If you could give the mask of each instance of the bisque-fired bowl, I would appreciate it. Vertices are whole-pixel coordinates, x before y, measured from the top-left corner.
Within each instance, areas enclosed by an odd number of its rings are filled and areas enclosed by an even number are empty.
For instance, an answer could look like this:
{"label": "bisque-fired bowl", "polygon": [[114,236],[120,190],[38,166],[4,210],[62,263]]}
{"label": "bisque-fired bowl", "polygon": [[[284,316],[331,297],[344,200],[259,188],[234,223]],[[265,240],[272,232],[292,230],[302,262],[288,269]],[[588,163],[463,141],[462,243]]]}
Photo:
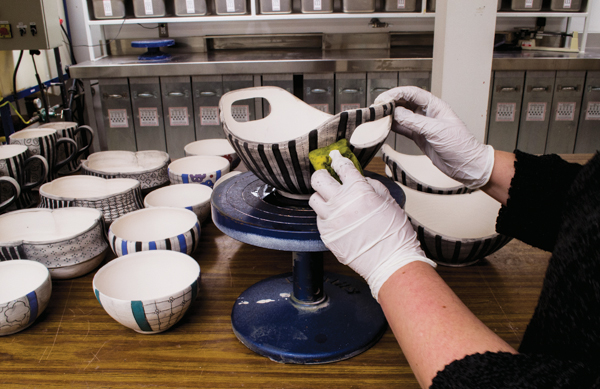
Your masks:
{"label": "bisque-fired bowl", "polygon": [[52,288],[51,276],[47,268],[39,262],[27,260],[0,261],[0,336],[13,334],[23,330],[33,324],[47,306],[51,296]]}
{"label": "bisque-fired bowl", "polygon": [[212,188],[217,180],[230,171],[230,164],[227,159],[219,156],[190,156],[176,160],[169,164],[168,169],[168,173],[171,184],[201,184],[206,185]]}
{"label": "bisque-fired bowl", "polygon": [[427,256],[441,265],[458,267],[470,265],[487,256],[492,254],[509,242],[511,238],[495,232],[495,223],[501,204],[482,191],[475,191],[471,193],[446,196],[419,191],[397,183],[404,191],[406,198],[405,211],[415,229],[422,248]]}
{"label": "bisque-fired bowl", "polygon": [[198,295],[201,276],[200,267],[196,261],[188,255],[171,251],[147,251],[127,255],[113,260],[98,270],[93,279],[93,289],[98,301],[107,313],[115,320],[121,324],[139,333],[150,334],[162,332],[169,329],[183,317]]}
{"label": "bisque-fired bowl", "polygon": [[468,188],[461,183],[449,177],[437,168],[426,155],[410,155],[397,152],[387,144],[382,147],[382,157],[389,170],[386,170],[386,174],[395,181],[399,182],[408,187],[420,191],[438,194],[460,194],[472,192],[474,190]]}
{"label": "bisque-fired bowl", "polygon": [[26,259],[36,261],[44,265],[48,268],[53,279],[67,279],[82,276],[97,268],[104,259],[109,249],[108,243],[106,239],[102,212],[96,209],[76,207],[51,210],[39,208],[11,212],[0,216],[0,260],[9,260]]}
{"label": "bisque-fired bowl", "polygon": [[184,208],[193,211],[197,216],[200,223],[204,222],[210,214],[212,189],[205,185],[196,185],[176,184],[157,189],[149,193],[144,199],[145,208],[160,207],[175,207]]}
{"label": "bisque-fired bowl", "polygon": [[118,218],[130,212],[144,208],[140,185],[139,181],[129,178],[123,178],[107,179],[93,176],[75,175],[59,178],[41,186],[39,191],[40,199],[40,208],[48,208],[53,209],[69,207],[84,207],[97,209],[102,211],[107,226]]}
{"label": "bisque-fired bowl", "polygon": [[136,252],[158,250],[168,250],[191,254],[196,248],[199,240],[201,229],[197,215],[193,212],[184,208],[166,207],[151,207],[132,212],[119,218],[109,227],[108,236],[110,247],[117,256],[122,256]]}
{"label": "bisque-fired bowl", "polygon": [[241,160],[229,142],[225,139],[204,139],[187,144],[184,148],[185,156],[197,156],[201,155],[218,156],[225,158],[230,162],[230,170],[235,169],[239,164]]}
{"label": "bisque-fired bowl", "polygon": [[[343,138],[348,139],[352,150],[364,169],[380,149],[388,135],[391,128],[393,111],[395,107],[393,102],[342,112],[336,115],[331,115],[312,107],[285,90],[277,87],[255,87],[228,92],[221,97],[219,105],[223,128],[227,138],[248,169],[264,182],[271,185],[288,197],[305,198],[313,192],[310,183],[310,178],[313,171],[308,155],[310,151],[330,145]],[[262,97],[267,100],[272,110],[265,118],[253,121],[239,122],[235,120],[232,111],[235,101]]]}
{"label": "bisque-fired bowl", "polygon": [[136,152],[114,150],[116,151],[103,151],[90,154],[87,159],[82,161],[82,173],[88,175],[111,179],[112,178],[131,178],[140,181],[142,192],[148,192],[154,189],[169,184],[169,179],[167,170],[170,162],[170,157],[166,152],[155,150],[140,151]]}

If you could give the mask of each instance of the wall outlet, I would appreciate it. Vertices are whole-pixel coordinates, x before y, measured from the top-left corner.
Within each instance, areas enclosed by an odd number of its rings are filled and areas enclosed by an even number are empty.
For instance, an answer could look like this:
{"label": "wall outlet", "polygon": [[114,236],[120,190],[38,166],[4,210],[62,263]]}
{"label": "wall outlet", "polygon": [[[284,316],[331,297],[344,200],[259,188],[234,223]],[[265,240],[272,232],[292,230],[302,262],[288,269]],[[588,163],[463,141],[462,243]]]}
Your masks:
{"label": "wall outlet", "polygon": [[169,37],[168,30],[168,26],[169,25],[162,23],[158,25],[159,37],[161,38],[165,38]]}

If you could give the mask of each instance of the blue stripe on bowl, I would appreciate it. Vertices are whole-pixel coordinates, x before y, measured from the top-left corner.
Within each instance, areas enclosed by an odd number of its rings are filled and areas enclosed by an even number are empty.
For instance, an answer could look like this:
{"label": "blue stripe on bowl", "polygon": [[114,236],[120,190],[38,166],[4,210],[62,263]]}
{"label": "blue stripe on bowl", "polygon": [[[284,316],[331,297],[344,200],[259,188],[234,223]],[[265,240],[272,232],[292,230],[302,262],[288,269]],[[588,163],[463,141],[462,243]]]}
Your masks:
{"label": "blue stripe on bowl", "polygon": [[97,299],[101,306],[102,306],[102,304],[100,298],[100,294],[99,290],[95,289],[94,291]]}
{"label": "blue stripe on bowl", "polygon": [[181,234],[177,236],[178,242],[179,240],[180,249],[179,251],[183,253],[187,253],[187,244],[185,236],[185,234]]}
{"label": "blue stripe on bowl", "polygon": [[150,241],[149,244],[149,250],[157,250],[157,247],[156,242],[152,241]]}
{"label": "blue stripe on bowl", "polygon": [[128,254],[127,245],[127,241],[123,240],[121,242],[121,255],[125,255]]}
{"label": "blue stripe on bowl", "polygon": [[144,309],[142,301],[131,301],[131,307],[134,318],[139,327],[141,331],[151,332],[153,331],[146,318]]}
{"label": "blue stripe on bowl", "polygon": [[183,183],[189,183],[189,175],[187,174],[182,174],[182,179]]}
{"label": "blue stripe on bowl", "polygon": [[30,308],[30,315],[29,319],[28,324],[30,324],[34,322],[38,315],[38,300],[35,291],[29,292],[26,296],[29,302]]}

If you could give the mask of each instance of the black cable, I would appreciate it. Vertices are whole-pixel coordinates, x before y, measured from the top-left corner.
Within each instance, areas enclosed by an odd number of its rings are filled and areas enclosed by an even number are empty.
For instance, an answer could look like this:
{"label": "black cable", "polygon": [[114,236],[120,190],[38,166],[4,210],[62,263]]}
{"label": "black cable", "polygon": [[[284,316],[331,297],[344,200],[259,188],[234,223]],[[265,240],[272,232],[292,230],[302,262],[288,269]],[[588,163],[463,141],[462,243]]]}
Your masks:
{"label": "black cable", "polygon": [[159,25],[158,25],[155,27],[146,27],[139,23],[136,24],[145,29],[155,29],[159,28]]}
{"label": "black cable", "polygon": [[21,50],[20,53],[13,75],[13,95],[15,103],[16,110],[20,115],[20,112],[17,95],[16,80],[19,67],[24,54],[24,50]]}
{"label": "black cable", "polygon": [[67,32],[62,23],[61,22],[60,26],[62,30],[67,38],[69,46],[70,55],[72,64],[77,64],[77,62],[75,59],[73,48],[73,45],[70,37]]}
{"label": "black cable", "polygon": [[42,117],[42,121],[46,123],[49,122],[49,113],[48,104],[46,100],[46,95],[44,90],[44,86],[39,75],[36,64],[34,55],[40,55],[40,50],[30,50],[29,52],[31,56],[34,67],[36,79],[37,80],[40,91],[42,102],[44,108],[46,113],[45,117]]}

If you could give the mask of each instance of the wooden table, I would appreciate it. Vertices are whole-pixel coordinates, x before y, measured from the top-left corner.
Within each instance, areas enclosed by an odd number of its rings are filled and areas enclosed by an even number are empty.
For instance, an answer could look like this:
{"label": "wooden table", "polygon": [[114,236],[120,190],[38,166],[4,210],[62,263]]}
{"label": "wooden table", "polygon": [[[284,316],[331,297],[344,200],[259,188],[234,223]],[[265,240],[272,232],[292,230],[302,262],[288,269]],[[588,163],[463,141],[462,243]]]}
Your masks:
{"label": "wooden table", "polygon": [[[134,387],[184,388],[189,387],[226,388],[361,388],[419,387],[390,329],[376,345],[362,354],[345,361],[322,365],[293,365],[276,363],[251,351],[238,341],[231,330],[230,313],[237,296],[250,286],[270,276],[291,271],[291,253],[258,248],[241,243],[223,234],[210,221],[203,225],[200,247],[194,255],[202,269],[201,293],[184,318],[169,331],[154,335],[141,335],[115,322],[98,303],[92,290],[94,272],[76,279],[54,281],[51,301],[39,319],[29,328],[17,334],[0,338],[0,387],[55,388],[76,387],[99,388]],[[438,272],[472,311],[496,333],[514,347],[518,346],[536,304],[548,260],[549,254],[513,240],[501,250],[472,266],[464,268],[438,267]],[[353,276],[353,271],[340,264],[330,253],[325,253],[325,270]],[[368,168],[383,174],[383,162],[377,158]],[[584,162],[591,156],[572,156],[575,161]]]}

